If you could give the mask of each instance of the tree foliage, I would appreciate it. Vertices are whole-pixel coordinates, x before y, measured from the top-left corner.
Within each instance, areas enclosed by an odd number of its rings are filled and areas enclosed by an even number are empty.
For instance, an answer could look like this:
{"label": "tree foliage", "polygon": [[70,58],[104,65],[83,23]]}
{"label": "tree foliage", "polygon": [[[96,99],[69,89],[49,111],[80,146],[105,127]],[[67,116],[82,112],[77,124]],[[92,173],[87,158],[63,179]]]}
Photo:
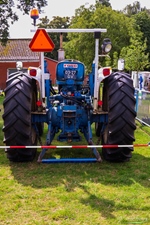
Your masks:
{"label": "tree foliage", "polygon": [[[95,6],[91,6],[88,10],[83,6],[76,10],[76,14],[72,21],[71,26],[73,28],[107,28],[107,33],[102,33],[101,38],[101,42],[103,38],[109,37],[112,42],[113,48],[110,54],[111,58],[111,63],[108,57],[104,62],[103,58],[99,59],[101,65],[106,66],[109,62],[113,68],[117,68],[117,62],[120,57],[125,59],[126,65],[126,70],[139,69],[145,69],[149,64],[148,55],[149,57],[148,51],[149,37],[150,37],[149,33],[150,29],[149,28],[150,24],[149,17],[148,13],[144,10],[135,15],[130,17],[122,12],[112,10],[110,6],[107,7],[97,2]],[[65,44],[66,54],[69,58],[74,58],[84,62],[87,68],[90,70],[92,62],[94,58],[94,39],[92,34],[69,34],[69,42]],[[135,5],[136,11],[137,12],[140,6],[137,1]],[[101,50],[99,47],[99,53]]]}
{"label": "tree foliage", "polygon": [[8,20],[10,19],[12,24],[19,19],[18,18],[18,17],[15,12],[14,13],[12,8],[14,7],[14,1],[8,0],[9,1],[2,0],[2,2],[0,4],[0,39],[4,45],[4,42],[5,44],[7,40],[9,35],[9,24]]}
{"label": "tree foliage", "polygon": [[99,3],[103,5],[104,6],[109,7],[110,6],[111,8],[111,5],[109,1],[110,0],[97,0],[96,3]]}
{"label": "tree foliage", "polygon": [[[119,55],[122,48],[129,45],[130,35],[130,34],[132,27],[132,23],[131,23],[129,18],[122,13],[115,11],[110,7],[106,7],[102,5],[98,4],[95,5],[97,6],[92,6],[88,9],[84,8],[84,6],[80,7],[76,12],[75,16],[72,20],[71,27],[74,28],[105,28],[107,29],[107,33],[102,33],[101,40],[104,38],[108,37],[111,39],[113,46],[113,50],[110,56],[113,57],[113,52],[116,51]],[[94,45],[95,40],[94,39],[93,34],[81,34],[75,33],[77,34],[69,34],[69,39],[70,41],[66,44],[65,45],[66,54],[69,58],[73,58],[78,59],[84,62],[87,68],[90,69],[92,62],[94,59],[95,54],[94,49],[95,43]],[[101,51],[101,49],[98,50]]]}
{"label": "tree foliage", "polygon": [[141,7],[140,2],[136,1],[133,3],[133,5],[130,4],[126,6],[123,10],[124,13],[129,16],[129,17],[138,13],[142,10],[143,10]]}
{"label": "tree foliage", "polygon": [[25,14],[28,14],[31,9],[36,6],[39,10],[40,12],[41,10],[41,8],[47,5],[47,0],[1,0],[0,3],[0,42],[1,40],[2,44],[6,44],[7,41],[9,37],[9,31],[10,23],[12,24],[19,19],[18,16],[15,11],[15,7],[22,11],[24,15]]}
{"label": "tree foliage", "polygon": [[[147,49],[146,47],[145,52],[145,53],[149,53],[150,51],[150,14],[149,16],[148,11],[141,11],[141,12],[135,15],[134,14],[135,23],[138,28],[140,28],[140,30],[143,34],[142,41],[144,42],[145,39],[146,41]],[[149,57],[149,62],[150,60],[150,55]]]}
{"label": "tree foliage", "polygon": [[130,71],[138,71],[143,70],[149,66],[149,53],[145,54],[145,51],[147,47],[146,42],[146,40],[142,43],[141,39],[137,39],[137,37],[133,36],[135,37],[131,37],[130,41],[130,45],[127,47],[122,48],[121,55],[125,60],[125,68]]}

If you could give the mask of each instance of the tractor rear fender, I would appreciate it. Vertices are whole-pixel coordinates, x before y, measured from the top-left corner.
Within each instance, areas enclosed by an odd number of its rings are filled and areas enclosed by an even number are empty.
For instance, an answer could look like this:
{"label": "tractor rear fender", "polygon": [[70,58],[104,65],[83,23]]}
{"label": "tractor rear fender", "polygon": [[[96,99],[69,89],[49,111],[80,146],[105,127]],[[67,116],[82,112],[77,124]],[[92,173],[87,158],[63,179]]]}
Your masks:
{"label": "tractor rear fender", "polygon": [[29,67],[28,70],[28,75],[38,82],[39,86],[40,91],[42,87],[42,70],[38,67]]}
{"label": "tractor rear fender", "polygon": [[111,67],[102,67],[104,68],[100,68],[98,71],[97,84],[97,99],[100,100],[99,97],[100,99],[100,92],[99,94],[100,89],[100,85],[102,81],[106,78],[111,75],[112,71]]}
{"label": "tractor rear fender", "polygon": [[102,67],[104,68],[100,68],[98,71],[98,77],[97,79],[98,81],[99,86],[102,81],[103,80],[109,76],[112,72],[112,71],[111,67]]}
{"label": "tractor rear fender", "polygon": [[38,93],[39,99],[41,102],[42,100],[41,101],[42,96],[41,98],[42,94],[42,70],[38,67],[29,67],[28,70],[28,75],[34,80],[36,80],[36,83],[38,91],[39,95]]}

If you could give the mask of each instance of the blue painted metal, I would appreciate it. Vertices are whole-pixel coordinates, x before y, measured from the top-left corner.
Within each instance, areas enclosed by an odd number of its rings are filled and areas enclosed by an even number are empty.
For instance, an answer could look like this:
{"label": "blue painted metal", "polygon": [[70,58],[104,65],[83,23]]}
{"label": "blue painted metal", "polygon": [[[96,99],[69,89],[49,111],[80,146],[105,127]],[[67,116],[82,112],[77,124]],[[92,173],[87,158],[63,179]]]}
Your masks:
{"label": "blue painted metal", "polygon": [[43,158],[42,163],[93,163],[97,162],[97,159],[95,158],[63,158],[59,159],[44,159]]}
{"label": "blue painted metal", "polygon": [[[51,107],[50,106],[49,98],[51,86],[52,86],[51,81],[50,79],[46,79],[45,82],[45,92],[46,98],[47,108]],[[44,73],[45,73],[49,74],[49,78],[50,78],[50,74],[48,68],[47,62],[48,61],[44,60]]]}
{"label": "blue painted metal", "polygon": [[[43,119],[48,125],[48,130],[47,134],[46,145],[51,145],[56,133],[60,132],[57,137],[59,141],[68,141],[68,142],[81,140],[80,131],[84,136],[86,140],[89,145],[94,145],[92,138],[92,130],[91,125],[95,122],[99,123],[103,123],[103,130],[107,123],[108,119],[106,113],[102,114],[93,114],[93,104],[92,99],[94,95],[94,82],[95,64],[92,65],[92,71],[89,76],[89,81],[88,85],[84,86],[83,84],[84,80],[85,70],[84,64],[78,61],[65,60],[58,63],[56,70],[56,74],[58,89],[58,93],[51,94],[51,85],[50,80],[45,80],[45,90],[47,102],[47,107],[44,115],[32,115],[32,122],[43,122]],[[48,149],[43,149],[38,159],[39,162],[47,163],[76,162],[92,162],[101,161],[100,155],[96,148],[92,148],[92,152],[96,158],[92,159],[87,158],[85,159],[50,159],[44,160],[43,157]],[[45,61],[45,73],[47,73],[47,66]]]}
{"label": "blue painted metal", "polygon": [[65,60],[60,62],[59,62],[57,66],[56,73],[56,77],[58,85],[61,84],[65,84],[65,85],[70,83],[71,82],[78,84],[82,84],[83,80],[84,80],[85,68],[84,64],[78,61],[75,61]]}

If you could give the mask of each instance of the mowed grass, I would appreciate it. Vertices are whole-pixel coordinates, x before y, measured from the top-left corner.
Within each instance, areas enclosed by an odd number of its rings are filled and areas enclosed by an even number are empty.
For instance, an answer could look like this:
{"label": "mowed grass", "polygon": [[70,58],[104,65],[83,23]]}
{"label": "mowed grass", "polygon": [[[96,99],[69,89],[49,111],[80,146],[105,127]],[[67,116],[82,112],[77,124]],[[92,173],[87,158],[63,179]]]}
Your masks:
{"label": "mowed grass", "polygon": [[[70,163],[62,164],[38,164],[36,160],[30,163],[12,163],[7,160],[4,149],[0,149],[0,225],[4,225],[8,224],[15,225],[77,225],[94,225],[139,224],[150,224],[150,147],[134,148],[133,156],[129,163],[109,163],[105,161],[101,163],[79,164]],[[53,154],[60,155],[78,157],[84,157],[91,156],[90,149],[85,150],[79,149],[57,149]],[[138,122],[136,133],[135,131],[136,143],[148,143],[150,140],[150,129],[142,126]],[[0,121],[1,129],[3,124],[2,117],[3,110],[1,104]],[[45,156],[46,159],[52,155],[53,150],[49,150]],[[1,130],[1,135],[0,145],[3,146],[3,133]],[[55,140],[53,144],[59,144]],[[2,97],[0,100],[2,105]],[[82,144],[86,144],[83,140]],[[46,135],[46,127],[45,132]]]}

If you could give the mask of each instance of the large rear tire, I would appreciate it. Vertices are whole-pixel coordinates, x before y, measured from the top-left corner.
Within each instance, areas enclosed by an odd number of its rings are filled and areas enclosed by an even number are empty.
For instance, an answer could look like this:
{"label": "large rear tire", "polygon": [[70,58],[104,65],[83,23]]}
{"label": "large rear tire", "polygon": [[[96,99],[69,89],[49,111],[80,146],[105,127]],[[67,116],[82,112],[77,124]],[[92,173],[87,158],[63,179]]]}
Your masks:
{"label": "large rear tire", "polygon": [[[106,93],[104,99],[108,98],[108,124],[103,135],[103,144],[116,145],[132,145],[135,140],[134,137],[134,132],[136,128],[135,121],[136,114],[135,109],[135,104],[134,91],[133,82],[129,75],[125,73],[121,72],[115,72],[110,75],[104,82]],[[131,158],[133,149],[132,147],[121,147],[117,148],[103,148],[102,153],[105,160],[115,162],[122,162],[127,161]]]}
{"label": "large rear tire", "polygon": [[[4,103],[3,101],[4,111],[3,117],[4,123],[3,129],[4,135],[4,143],[8,146],[31,146],[37,144],[37,138],[36,133],[32,126],[31,121],[31,108],[33,104],[32,99],[33,94],[32,91],[32,79],[28,75],[21,72],[17,72],[16,74],[8,79],[6,83],[5,96]],[[36,155],[36,148],[6,148],[7,157],[10,161],[17,162],[21,162],[32,161]]]}

